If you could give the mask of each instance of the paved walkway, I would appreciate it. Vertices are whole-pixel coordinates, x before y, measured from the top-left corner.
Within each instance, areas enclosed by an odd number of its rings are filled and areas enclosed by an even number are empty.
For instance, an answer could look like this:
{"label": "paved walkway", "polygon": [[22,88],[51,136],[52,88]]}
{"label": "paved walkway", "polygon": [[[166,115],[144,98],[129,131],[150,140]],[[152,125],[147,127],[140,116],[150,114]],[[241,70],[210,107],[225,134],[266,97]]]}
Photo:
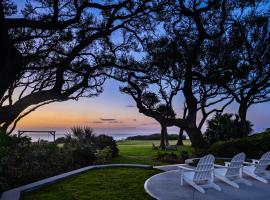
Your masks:
{"label": "paved walkway", "polygon": [[[251,187],[240,183],[240,189],[236,189],[228,185],[221,182],[215,182],[222,188],[221,192],[211,189],[206,189],[206,194],[202,194],[188,185],[181,186],[180,184],[179,171],[175,170],[167,171],[163,173],[158,174],[148,179],[145,183],[145,190],[153,197],[159,200],[270,200],[270,184],[265,184],[255,180],[249,180],[254,184]],[[175,168],[175,166],[166,166],[166,170]]]}

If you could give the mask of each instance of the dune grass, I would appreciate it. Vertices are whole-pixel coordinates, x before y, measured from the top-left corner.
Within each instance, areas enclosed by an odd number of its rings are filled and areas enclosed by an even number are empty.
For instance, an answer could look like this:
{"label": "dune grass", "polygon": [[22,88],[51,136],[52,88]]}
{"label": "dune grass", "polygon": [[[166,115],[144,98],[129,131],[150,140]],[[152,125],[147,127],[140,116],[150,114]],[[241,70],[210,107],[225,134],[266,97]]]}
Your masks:
{"label": "dune grass", "polygon": [[[155,161],[155,159],[158,154],[158,152],[166,152],[164,151],[156,150],[152,150],[152,143],[156,144],[154,145],[159,145],[159,140],[131,140],[129,141],[120,141],[117,143],[119,150],[119,156],[113,159],[112,163],[135,163],[140,164],[155,165],[159,165],[168,164],[166,163],[162,163]],[[193,151],[193,149],[190,145],[190,141],[189,140],[185,140],[184,142],[184,146],[179,147],[177,151],[165,151],[168,152],[173,152],[178,155],[179,155],[181,151],[185,151],[189,153],[191,155]],[[170,144],[174,144],[177,142],[175,141],[170,141]]]}
{"label": "dune grass", "polygon": [[144,183],[147,179],[155,174],[159,173],[160,171],[153,169],[125,168],[112,168],[110,169],[100,169],[92,170],[83,174],[70,178],[61,181],[52,185],[42,187],[42,188],[34,191],[23,194],[21,199],[24,200],[90,200],[88,199],[95,200],[124,200],[128,199],[130,200],[134,199],[147,200],[153,199],[145,193],[144,188]]}

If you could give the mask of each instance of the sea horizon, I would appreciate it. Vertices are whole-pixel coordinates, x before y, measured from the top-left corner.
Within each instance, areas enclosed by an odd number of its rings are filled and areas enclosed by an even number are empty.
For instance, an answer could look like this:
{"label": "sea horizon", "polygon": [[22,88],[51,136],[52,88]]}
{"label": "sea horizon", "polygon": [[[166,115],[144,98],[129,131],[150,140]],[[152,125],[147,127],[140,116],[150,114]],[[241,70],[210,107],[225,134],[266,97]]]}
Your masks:
{"label": "sea horizon", "polygon": [[[115,139],[113,140],[123,140],[129,137],[140,135],[149,135],[159,133],[157,132],[147,133],[149,132],[140,133],[142,132],[138,133],[100,133],[96,132],[93,134],[98,135],[106,135],[111,136]],[[53,141],[53,136],[48,133],[38,133],[33,132],[29,133],[25,133],[21,136],[25,136],[30,137],[33,142],[35,142],[39,140]],[[55,139],[59,138],[64,137],[69,133],[67,132],[58,132],[56,131]],[[13,135],[17,135],[17,132],[13,134]]]}

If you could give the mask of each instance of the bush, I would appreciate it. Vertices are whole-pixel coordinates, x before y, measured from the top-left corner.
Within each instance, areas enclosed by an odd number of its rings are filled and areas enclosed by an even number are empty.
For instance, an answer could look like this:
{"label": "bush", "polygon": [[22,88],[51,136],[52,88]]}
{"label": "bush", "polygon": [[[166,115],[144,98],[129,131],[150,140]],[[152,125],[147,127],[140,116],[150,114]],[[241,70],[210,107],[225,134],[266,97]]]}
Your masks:
{"label": "bush", "polygon": [[95,153],[96,159],[95,163],[99,164],[103,164],[106,163],[111,160],[112,156],[112,151],[110,147],[106,147],[100,150],[97,150],[96,155]]}
{"label": "bush", "polygon": [[270,132],[266,132],[264,133],[258,134],[251,136],[243,138],[236,139],[232,139],[228,141],[222,141],[215,143],[211,145],[208,151],[208,152],[220,157],[232,157],[236,154],[242,152],[246,153],[246,154],[248,158],[260,158],[262,154],[270,150]]}
{"label": "bush", "polygon": [[65,137],[59,137],[61,138],[57,138],[55,141],[56,144],[62,144],[68,142]]}
{"label": "bush", "polygon": [[165,163],[181,163],[176,154],[172,152],[170,153],[162,153],[158,152],[156,159],[157,161]]}
{"label": "bush", "polygon": [[183,162],[190,157],[189,156],[189,155],[187,151],[181,151],[180,154],[180,156],[179,156],[182,161],[183,159]]}
{"label": "bush", "polygon": [[90,146],[83,146],[81,147],[79,146],[74,149],[72,157],[73,157],[73,161],[76,166],[81,167],[93,164],[96,159],[95,152],[96,152],[95,149]]}
{"label": "bush", "polygon": [[112,137],[104,135],[99,136],[95,136],[91,128],[87,127],[81,128],[82,127],[72,128],[72,133],[64,139],[62,137],[61,141],[66,141],[63,147],[58,147],[56,143],[43,141],[32,143],[30,138],[24,137],[9,136],[2,132],[0,132],[0,192],[15,187],[49,177],[95,163],[105,163],[111,160],[112,156],[117,155],[118,151],[116,143]]}
{"label": "bush", "polygon": [[97,136],[95,140],[95,144],[96,144],[98,149],[101,150],[108,147],[111,149],[112,157],[114,157],[118,155],[118,151],[119,151],[117,147],[116,141],[113,138],[113,137],[105,135],[100,135],[98,136]]}
{"label": "bush", "polygon": [[189,157],[188,152],[184,151],[181,151],[179,156],[176,154],[172,152],[171,153],[163,152],[158,152],[158,153],[155,159],[157,161],[165,163],[184,163],[186,159],[190,158]]}
{"label": "bush", "polygon": [[[128,137],[127,138],[126,140],[160,140],[160,133],[154,133],[156,134],[146,135],[140,135]],[[178,134],[168,134],[168,139],[171,140],[178,140],[178,136],[179,138]],[[184,134],[182,137],[182,140],[186,140],[186,136]]]}
{"label": "bush", "polygon": [[252,126],[251,122],[247,121],[246,122],[248,128],[248,132],[246,133],[242,133],[239,118],[236,114],[234,119],[233,120],[234,115],[225,113],[226,114],[223,114],[217,113],[213,118],[207,121],[207,128],[204,134],[205,140],[210,144],[212,144],[218,141],[224,141],[229,140],[235,138],[239,138],[247,136],[252,132]]}

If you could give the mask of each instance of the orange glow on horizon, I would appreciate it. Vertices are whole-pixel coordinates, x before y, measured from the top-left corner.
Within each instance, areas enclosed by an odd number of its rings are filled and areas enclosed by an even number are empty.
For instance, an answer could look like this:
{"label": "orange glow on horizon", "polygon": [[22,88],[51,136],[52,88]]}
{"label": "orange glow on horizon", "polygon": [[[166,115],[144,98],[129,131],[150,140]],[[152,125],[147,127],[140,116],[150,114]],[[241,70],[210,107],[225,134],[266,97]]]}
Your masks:
{"label": "orange glow on horizon", "polygon": [[67,103],[57,103],[48,105],[41,108],[31,113],[20,121],[18,124],[17,129],[35,130],[52,129],[68,129],[75,126],[88,126],[94,129],[129,129],[144,128],[146,129],[159,127],[157,123],[152,119],[144,116],[136,112],[129,112],[128,109],[124,110],[124,109],[119,110],[100,106],[85,107],[77,102],[71,102]]}

